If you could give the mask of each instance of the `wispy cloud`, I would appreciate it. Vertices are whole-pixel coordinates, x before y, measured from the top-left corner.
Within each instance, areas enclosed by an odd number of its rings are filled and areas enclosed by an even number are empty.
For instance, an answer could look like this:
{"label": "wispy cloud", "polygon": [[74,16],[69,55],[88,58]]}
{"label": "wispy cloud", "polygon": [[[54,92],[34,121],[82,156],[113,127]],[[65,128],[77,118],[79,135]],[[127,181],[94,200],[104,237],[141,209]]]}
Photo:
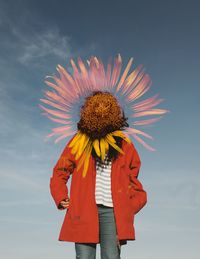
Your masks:
{"label": "wispy cloud", "polygon": [[[85,55],[95,51],[97,47],[97,43],[92,42],[86,46],[79,45],[78,49],[75,47],[75,42],[71,35],[66,35],[61,33],[59,27],[55,25],[48,26],[40,21],[34,21],[41,30],[37,30],[32,28],[29,30],[26,26],[27,19],[31,19],[31,14],[29,10],[26,10],[25,14],[20,19],[17,23],[15,22],[9,17],[1,10],[0,12],[1,16],[0,23],[0,27],[7,28],[6,34],[1,36],[1,40],[0,44],[1,48],[8,49],[8,55],[5,59],[1,56],[1,64],[11,59],[14,61],[19,63],[24,66],[31,66],[36,67],[40,69],[44,69],[49,67],[50,63],[57,65],[57,62],[66,62],[71,57],[75,57],[79,55]],[[23,31],[26,30],[26,33]]]}
{"label": "wispy cloud", "polygon": [[7,57],[7,61],[14,60],[25,66],[29,66],[29,69],[31,66],[46,69],[52,61],[53,64],[53,60],[62,61],[67,60],[71,56],[75,54],[72,49],[70,40],[71,40],[70,36],[66,35],[61,35],[58,28],[56,27],[48,29],[45,29],[41,32],[33,32],[29,35],[25,34],[19,27],[13,26],[10,29],[9,33],[6,38],[2,38],[0,45],[2,48],[2,46],[6,49],[10,50],[10,56]]}
{"label": "wispy cloud", "polygon": [[62,60],[66,59],[71,55],[73,54],[70,42],[70,37],[68,36],[61,36],[57,27],[46,30],[41,33],[34,33],[28,37],[24,34],[18,29],[14,27],[12,27],[12,33],[16,38],[20,46],[18,54],[18,59],[22,64],[26,65],[33,64],[37,64],[37,62],[42,60],[53,56],[61,59]]}
{"label": "wispy cloud", "polygon": [[[5,4],[1,3],[1,12],[0,25],[2,28],[6,28],[6,33],[1,34],[1,39],[0,46],[5,49],[9,50],[7,59],[9,60],[10,58],[17,61],[26,66],[35,66],[43,64],[43,66],[48,65],[49,59],[50,58],[65,60],[68,56],[73,55],[73,52],[70,40],[72,38],[68,35],[61,35],[59,29],[55,24],[49,27],[40,21],[32,21],[32,15],[29,9],[24,10],[24,14],[16,21],[16,17],[9,16],[9,8]],[[37,24],[38,27],[40,27],[40,31],[33,27],[29,28],[27,22],[27,18],[30,23]]]}

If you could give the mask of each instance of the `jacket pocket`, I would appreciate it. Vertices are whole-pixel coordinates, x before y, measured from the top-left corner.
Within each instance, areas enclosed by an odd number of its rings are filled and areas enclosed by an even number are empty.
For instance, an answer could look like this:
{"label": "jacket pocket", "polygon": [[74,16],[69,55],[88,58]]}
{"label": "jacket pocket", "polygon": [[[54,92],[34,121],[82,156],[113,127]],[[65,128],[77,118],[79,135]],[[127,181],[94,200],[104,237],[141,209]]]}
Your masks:
{"label": "jacket pocket", "polygon": [[147,194],[145,190],[144,190],[142,185],[140,181],[135,177],[133,178],[132,176],[129,186],[129,198],[134,214],[136,214],[144,207],[147,202]]}

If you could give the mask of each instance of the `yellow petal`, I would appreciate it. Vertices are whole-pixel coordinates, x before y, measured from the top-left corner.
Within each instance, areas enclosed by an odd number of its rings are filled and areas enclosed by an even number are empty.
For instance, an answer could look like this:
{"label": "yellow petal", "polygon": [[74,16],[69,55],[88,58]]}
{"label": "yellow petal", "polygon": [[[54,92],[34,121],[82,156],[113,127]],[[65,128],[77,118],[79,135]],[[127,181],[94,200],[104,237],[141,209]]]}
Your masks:
{"label": "yellow petal", "polygon": [[85,160],[86,155],[86,151],[84,152],[83,152],[81,157],[78,163],[77,167],[77,171],[79,171]]}
{"label": "yellow petal", "polygon": [[115,143],[116,143],[116,141],[110,133],[106,135],[106,137],[110,142]]}
{"label": "yellow petal", "polygon": [[90,144],[89,147],[88,152],[87,152],[85,161],[84,165],[84,169],[82,174],[83,178],[86,176],[88,169],[89,163],[90,159],[89,161],[92,149],[92,144]]}
{"label": "yellow petal", "polygon": [[101,138],[100,141],[101,157],[102,161],[104,160],[105,156],[105,142],[104,138]]}
{"label": "yellow petal", "polygon": [[125,135],[122,131],[119,130],[117,131],[112,132],[113,137],[114,136],[118,136],[122,138],[129,143],[131,143],[131,140],[126,136]]}
{"label": "yellow petal", "polygon": [[88,144],[89,138],[86,134],[83,134],[79,142],[79,147],[75,157],[76,160],[80,157],[86,146]]}
{"label": "yellow petal", "polygon": [[106,139],[111,146],[113,146],[113,148],[114,148],[121,153],[124,154],[124,151],[114,143],[107,138],[107,137],[106,135]]}
{"label": "yellow petal", "polygon": [[105,152],[107,153],[109,149],[109,145],[106,139],[104,137],[105,145]]}
{"label": "yellow petal", "polygon": [[97,139],[96,138],[93,142],[93,146],[97,155],[100,157],[100,153],[99,140]]}
{"label": "yellow petal", "polygon": [[79,147],[79,143],[75,143],[71,150],[71,152],[73,155],[77,153],[75,152],[77,152]]}
{"label": "yellow petal", "polygon": [[79,131],[78,131],[71,142],[70,141],[69,147],[73,147],[80,138],[82,135],[83,134]]}

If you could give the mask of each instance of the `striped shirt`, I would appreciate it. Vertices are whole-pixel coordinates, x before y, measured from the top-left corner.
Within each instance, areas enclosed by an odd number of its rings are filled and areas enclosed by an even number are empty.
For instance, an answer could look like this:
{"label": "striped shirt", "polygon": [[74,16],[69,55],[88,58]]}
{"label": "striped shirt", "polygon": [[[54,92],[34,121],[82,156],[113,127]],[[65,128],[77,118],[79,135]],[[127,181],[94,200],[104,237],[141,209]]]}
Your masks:
{"label": "striped shirt", "polygon": [[111,190],[111,165],[112,163],[108,158],[106,154],[104,161],[102,163],[100,159],[97,159],[96,162],[96,179],[95,194],[96,204],[102,204],[106,206],[113,207],[112,195]]}

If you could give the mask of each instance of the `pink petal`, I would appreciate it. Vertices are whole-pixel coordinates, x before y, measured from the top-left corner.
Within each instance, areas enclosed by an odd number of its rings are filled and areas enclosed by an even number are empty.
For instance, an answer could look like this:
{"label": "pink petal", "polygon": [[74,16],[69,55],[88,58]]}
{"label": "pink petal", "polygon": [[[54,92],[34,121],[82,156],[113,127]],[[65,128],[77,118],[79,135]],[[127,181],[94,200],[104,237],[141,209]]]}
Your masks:
{"label": "pink petal", "polygon": [[148,125],[152,124],[161,119],[163,116],[161,116],[159,117],[150,119],[137,121],[136,121],[132,124],[136,126]]}
{"label": "pink petal", "polygon": [[142,112],[138,112],[133,114],[132,117],[139,117],[143,116],[156,115],[164,114],[170,111],[163,109],[150,109],[152,110],[147,110]]}
{"label": "pink petal", "polygon": [[146,74],[138,84],[133,90],[131,94],[128,96],[127,96],[126,100],[128,101],[132,101],[138,99],[140,97],[149,90],[151,84],[151,80],[149,76],[149,75]]}
{"label": "pink petal", "polygon": [[122,93],[125,94],[125,93],[127,94],[132,90],[133,90],[139,81],[140,81],[144,74],[144,70],[142,70],[142,65],[141,65],[137,67],[127,78],[124,83],[122,87]]}
{"label": "pink petal", "polygon": [[76,131],[72,131],[74,132],[68,132],[70,133],[63,134],[55,140],[55,143],[57,143],[64,138],[65,138],[72,135],[76,133]]}
{"label": "pink petal", "polygon": [[106,84],[107,88],[110,88],[111,83],[110,82],[111,78],[110,80],[111,76],[112,64],[112,60],[110,56],[107,66],[106,75]]}
{"label": "pink petal", "polygon": [[58,117],[67,119],[71,118],[71,116],[67,114],[65,114],[61,112],[49,109],[39,104],[39,107],[43,109],[47,112],[53,115]]}
{"label": "pink petal", "polygon": [[130,127],[126,129],[127,131],[133,133],[142,135],[150,139],[153,139],[153,137],[146,133],[140,130],[133,128]]}
{"label": "pink petal", "polygon": [[132,59],[131,57],[124,71],[118,84],[116,90],[116,92],[119,91],[119,90],[124,82],[131,66],[133,61],[133,57]]}
{"label": "pink petal", "polygon": [[156,149],[147,144],[147,143],[138,136],[135,134],[133,134],[133,137],[139,142],[147,149],[151,151],[156,151]]}
{"label": "pink petal", "polygon": [[53,107],[61,110],[66,112],[67,111],[66,107],[62,106],[62,104],[60,105],[48,100],[44,99],[41,99],[39,100],[47,104],[52,106]]}
{"label": "pink petal", "polygon": [[120,55],[119,53],[116,59],[115,57],[115,63],[113,69],[112,75],[111,82],[110,81],[111,88],[116,85],[117,81],[118,81],[121,70],[122,64],[122,60]]}

